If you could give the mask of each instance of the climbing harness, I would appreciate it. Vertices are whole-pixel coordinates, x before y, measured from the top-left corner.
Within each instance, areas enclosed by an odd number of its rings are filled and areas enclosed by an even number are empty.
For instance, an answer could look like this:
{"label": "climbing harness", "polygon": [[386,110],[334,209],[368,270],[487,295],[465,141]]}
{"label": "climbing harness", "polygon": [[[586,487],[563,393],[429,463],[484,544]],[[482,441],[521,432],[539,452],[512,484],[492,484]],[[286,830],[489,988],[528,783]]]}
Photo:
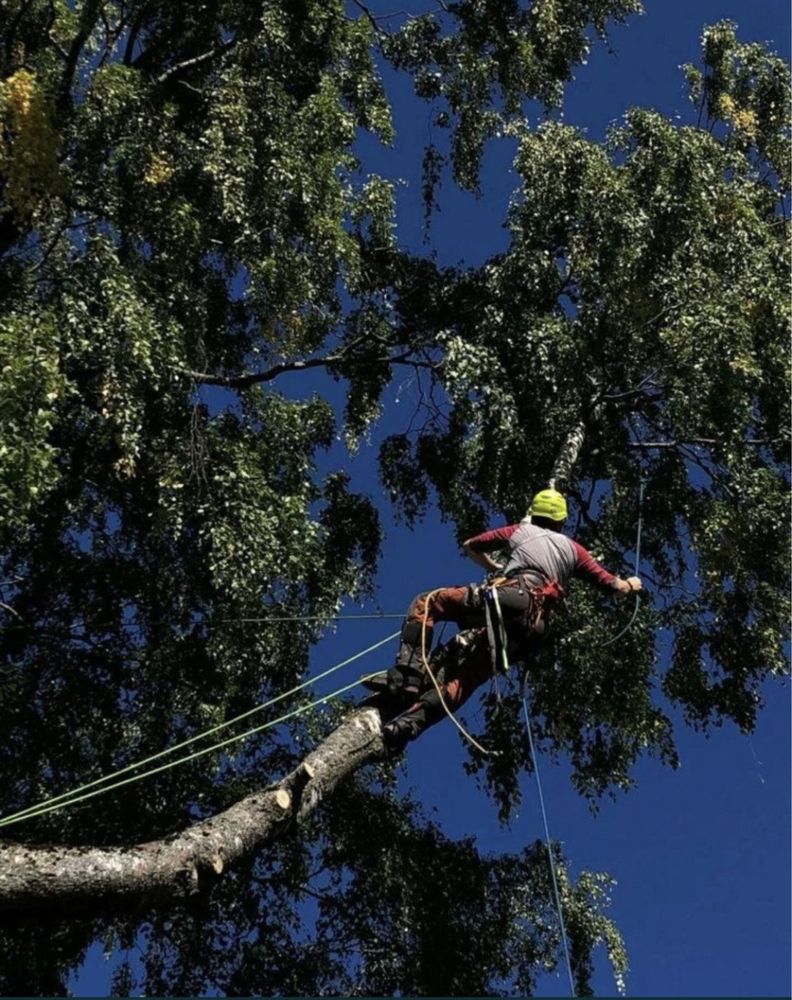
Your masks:
{"label": "climbing harness", "polygon": [[[496,635],[494,618],[502,626],[502,618],[499,607],[496,588],[492,586],[485,591],[484,607],[487,636],[491,658],[492,681],[495,691],[497,702],[499,709],[501,700],[500,687],[498,681],[498,653],[506,641],[505,628],[501,628]],[[497,619],[496,617],[495,608],[497,608]]]}
{"label": "climbing harness", "polygon": [[505,603],[511,612],[518,613],[510,624],[519,623],[526,634],[536,634],[541,623],[546,622],[554,606],[565,596],[563,588],[555,581],[549,579],[541,586],[530,586],[520,579],[517,599],[514,595],[514,586],[499,590],[502,585],[498,580],[485,590],[485,613],[488,638],[491,650],[493,679],[498,675],[498,649],[508,650],[508,638],[502,611],[501,595],[507,599]]}
{"label": "climbing harness", "polygon": [[243,733],[153,768],[107,785],[105,783],[153,762],[220,731],[291,696],[391,641],[398,636],[396,632],[322,672],[316,676],[229,720],[195,735],[168,748],[71,790],[4,817],[0,817],[0,827],[7,826],[66,807],[177,766],[247,738],[315,708],[339,696],[360,683],[360,678],[336,691]]}
{"label": "climbing harness", "polygon": [[[641,476],[639,487],[638,521],[635,554],[635,565],[634,574],[637,578],[639,566],[643,518],[643,506],[645,486],[645,479]],[[640,604],[640,593],[636,591],[635,598],[635,604],[632,615],[626,625],[615,635],[601,644],[600,648],[604,648],[612,644],[628,631],[630,630],[636,618]]]}

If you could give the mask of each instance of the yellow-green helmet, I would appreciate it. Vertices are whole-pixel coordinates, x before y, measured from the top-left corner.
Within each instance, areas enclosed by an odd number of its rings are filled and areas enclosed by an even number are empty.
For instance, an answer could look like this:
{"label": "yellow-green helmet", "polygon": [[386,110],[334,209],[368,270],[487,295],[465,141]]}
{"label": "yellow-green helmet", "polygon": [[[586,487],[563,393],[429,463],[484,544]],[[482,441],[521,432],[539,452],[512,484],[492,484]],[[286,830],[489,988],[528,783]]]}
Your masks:
{"label": "yellow-green helmet", "polygon": [[554,489],[549,488],[538,492],[533,498],[528,513],[532,516],[539,516],[560,522],[565,521],[568,515],[567,506],[564,496]]}

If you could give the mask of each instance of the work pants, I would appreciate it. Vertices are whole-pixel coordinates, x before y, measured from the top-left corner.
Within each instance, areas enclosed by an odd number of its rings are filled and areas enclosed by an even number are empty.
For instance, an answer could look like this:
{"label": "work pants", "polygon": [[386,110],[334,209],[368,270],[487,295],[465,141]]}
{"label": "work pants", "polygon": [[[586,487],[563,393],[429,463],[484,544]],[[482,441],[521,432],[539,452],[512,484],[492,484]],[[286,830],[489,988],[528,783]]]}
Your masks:
{"label": "work pants", "polygon": [[[467,701],[476,689],[493,676],[493,658],[485,624],[484,589],[476,586],[452,586],[420,594],[412,601],[405,622],[426,626],[427,634],[439,622],[455,622],[463,630],[435,654],[440,682],[443,700],[450,711],[455,712]],[[532,614],[535,607],[531,586],[522,577],[498,582],[497,590],[511,655],[523,659],[536,646],[536,629]],[[409,710],[417,709],[422,699],[437,703],[437,693],[431,678],[426,677],[424,687],[426,692]],[[446,715],[438,702],[439,712],[431,711],[427,725]],[[423,651],[429,660],[429,649]]]}

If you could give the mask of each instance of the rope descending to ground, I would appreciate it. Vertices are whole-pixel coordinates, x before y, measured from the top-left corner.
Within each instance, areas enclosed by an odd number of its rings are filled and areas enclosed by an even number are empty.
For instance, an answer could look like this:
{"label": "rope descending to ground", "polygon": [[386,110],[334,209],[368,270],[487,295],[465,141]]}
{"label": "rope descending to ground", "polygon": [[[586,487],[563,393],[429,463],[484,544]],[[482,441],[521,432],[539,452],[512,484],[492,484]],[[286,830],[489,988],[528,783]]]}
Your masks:
{"label": "rope descending to ground", "polygon": [[[528,671],[526,667],[523,680],[522,701],[524,717],[532,765],[536,781],[543,824],[555,904],[569,981],[570,996],[576,996],[562,906],[560,896],[546,810],[544,800],[535,746],[527,703]],[[504,672],[508,671],[507,640],[505,627],[496,588],[492,587],[492,593],[499,635],[499,645]]]}

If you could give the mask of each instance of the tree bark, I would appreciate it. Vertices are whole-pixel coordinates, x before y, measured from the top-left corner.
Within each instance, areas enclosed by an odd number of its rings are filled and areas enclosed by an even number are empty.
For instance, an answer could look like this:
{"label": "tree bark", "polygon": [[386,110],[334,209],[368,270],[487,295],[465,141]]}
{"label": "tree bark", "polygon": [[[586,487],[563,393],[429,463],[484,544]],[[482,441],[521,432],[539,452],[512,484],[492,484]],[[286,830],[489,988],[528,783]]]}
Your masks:
{"label": "tree bark", "polygon": [[576,464],[589,427],[600,420],[602,415],[602,396],[599,387],[594,384],[595,392],[581,418],[568,434],[556,458],[548,483],[549,488],[556,489],[567,483]]}
{"label": "tree bark", "polygon": [[126,907],[154,901],[186,899],[203,891],[226,870],[253,856],[286,832],[296,822],[304,821],[341,780],[366,763],[382,756],[381,717],[376,708],[355,710],[291,773],[278,783],[247,796],[223,812],[176,835],[130,847],[77,847],[0,843],[0,914],[20,915],[37,911],[98,912],[120,905]]}
{"label": "tree bark", "polygon": [[568,481],[572,469],[575,464],[586,435],[587,421],[581,420],[569,433],[555,462],[548,483],[549,488],[554,489]]}

